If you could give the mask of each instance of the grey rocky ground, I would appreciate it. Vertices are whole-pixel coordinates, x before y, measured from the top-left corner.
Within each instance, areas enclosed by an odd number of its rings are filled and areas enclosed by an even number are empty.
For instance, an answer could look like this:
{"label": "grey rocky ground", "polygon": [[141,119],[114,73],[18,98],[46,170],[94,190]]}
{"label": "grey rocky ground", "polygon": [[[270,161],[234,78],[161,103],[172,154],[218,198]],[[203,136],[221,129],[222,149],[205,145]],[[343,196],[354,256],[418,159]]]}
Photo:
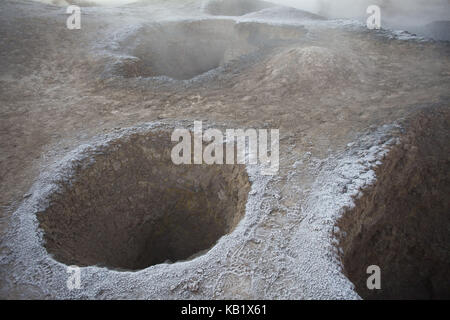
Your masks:
{"label": "grey rocky ground", "polygon": [[[450,45],[386,31],[371,31],[356,23],[328,20],[293,9],[274,7],[236,17],[210,15],[200,1],[176,1],[111,8],[83,7],[81,30],[67,30],[65,8],[24,1],[5,0],[0,3],[0,194],[1,214],[0,296],[8,298],[191,298],[358,299],[359,295],[343,272],[334,235],[336,221],[361,191],[375,181],[375,168],[381,164],[390,147],[400,141],[403,122],[425,108],[437,106],[448,110],[450,75]],[[194,260],[153,266],[138,272],[120,272],[94,266],[82,268],[82,290],[67,290],[65,266],[51,258],[43,246],[35,214],[46,206],[45,199],[61,176],[70,175],[69,166],[90,154],[89,148],[156,125],[172,126],[191,124],[200,119],[211,128],[280,128],[280,172],[274,177],[260,177],[257,168],[248,167],[252,185],[245,216],[234,232],[222,238],[212,250]],[[164,43],[165,35],[154,34],[179,23],[192,27],[195,32],[186,36],[220,33],[226,39],[238,37],[234,47],[225,46],[220,67],[188,81],[139,77],[153,56],[147,56],[147,48]],[[207,44],[199,42],[206,55],[210,52]]]}

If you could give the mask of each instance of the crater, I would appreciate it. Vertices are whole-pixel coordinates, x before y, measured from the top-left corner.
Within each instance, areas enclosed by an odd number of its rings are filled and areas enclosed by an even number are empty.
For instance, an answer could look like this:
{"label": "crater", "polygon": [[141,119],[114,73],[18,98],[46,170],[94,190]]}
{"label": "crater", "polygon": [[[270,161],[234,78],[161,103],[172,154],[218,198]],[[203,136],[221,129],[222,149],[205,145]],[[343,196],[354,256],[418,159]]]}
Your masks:
{"label": "crater", "polygon": [[186,21],[147,25],[118,44],[121,49],[119,53],[120,59],[113,67],[113,73],[126,78],[141,77],[159,77],[163,76],[178,80],[188,80],[238,60],[242,57],[256,52],[262,48],[278,45],[291,41],[299,40],[305,34],[305,30],[299,27],[279,26],[272,26],[259,23],[237,23],[232,20],[215,19],[211,20]]}
{"label": "crater", "polygon": [[[359,295],[366,299],[450,299],[450,197],[450,157],[449,110],[434,109],[423,112],[408,122],[407,132],[402,138],[401,143],[393,148],[376,172],[377,182],[366,191],[362,197],[356,200],[354,208],[345,213],[338,223],[340,244],[342,251],[342,260],[345,273],[354,284]],[[366,272],[370,265],[379,265],[381,273],[381,289],[368,290],[366,282],[369,276]]]}
{"label": "crater", "polygon": [[244,165],[173,165],[170,155],[174,143],[170,141],[171,131],[160,130],[147,133],[134,134],[126,138],[116,140],[95,151],[93,157],[83,161],[76,166],[74,174],[70,181],[60,182],[61,190],[51,196],[48,208],[37,215],[47,251],[57,260],[68,265],[89,266],[95,265],[117,270],[139,270],[156,264],[187,260],[199,255],[212,247],[224,235],[232,232],[243,217],[250,185]]}
{"label": "crater", "polygon": [[216,20],[218,21],[194,21],[167,23],[163,25],[152,25],[141,30],[136,38],[127,39],[121,46],[125,48],[132,48],[129,53],[131,57],[123,60],[116,71],[125,77],[152,77],[165,76],[178,80],[187,80],[217,68],[238,57],[252,52],[256,49],[237,33],[234,27],[235,23],[231,21]]}

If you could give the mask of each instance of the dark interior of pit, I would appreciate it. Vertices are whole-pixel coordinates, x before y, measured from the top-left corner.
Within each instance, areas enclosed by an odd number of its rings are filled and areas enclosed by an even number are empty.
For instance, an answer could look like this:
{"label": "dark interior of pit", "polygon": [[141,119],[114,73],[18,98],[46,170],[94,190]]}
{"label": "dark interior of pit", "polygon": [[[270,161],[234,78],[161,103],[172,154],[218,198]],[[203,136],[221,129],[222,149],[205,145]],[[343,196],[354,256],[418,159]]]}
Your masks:
{"label": "dark interior of pit", "polygon": [[134,135],[124,140],[115,141],[97,152],[94,163],[80,163],[71,182],[62,183],[62,190],[51,197],[48,209],[38,214],[39,223],[44,232],[45,248],[58,260],[69,265],[73,264],[81,266],[98,265],[118,270],[136,270],[160,263],[171,262],[188,259],[212,247],[220,237],[232,231],[243,217],[250,185],[244,165],[173,165],[170,156],[171,149],[170,132],[162,131]]}
{"label": "dark interior of pit", "polygon": [[[355,208],[345,213],[338,223],[340,244],[343,253],[342,258],[345,273],[354,284],[359,295],[366,299],[450,299],[450,291],[450,136],[449,131],[450,113],[448,109],[427,109],[407,123],[407,133],[401,138],[401,143],[393,148],[376,171],[377,181],[361,198],[357,199]],[[369,275],[366,271],[369,265],[378,265],[381,270],[381,290],[368,290],[366,282]]]}
{"label": "dark interior of pit", "polygon": [[143,77],[157,77],[164,76],[178,80],[189,80],[233,61],[238,61],[241,57],[252,54],[264,48],[294,41],[302,39],[306,32],[303,27],[287,26],[278,26],[252,22],[240,23],[226,19],[212,19],[208,20],[171,22],[160,24],[151,24],[144,27],[135,35],[128,38],[120,43],[122,50],[120,56],[126,56],[114,65],[112,73],[126,78]]}

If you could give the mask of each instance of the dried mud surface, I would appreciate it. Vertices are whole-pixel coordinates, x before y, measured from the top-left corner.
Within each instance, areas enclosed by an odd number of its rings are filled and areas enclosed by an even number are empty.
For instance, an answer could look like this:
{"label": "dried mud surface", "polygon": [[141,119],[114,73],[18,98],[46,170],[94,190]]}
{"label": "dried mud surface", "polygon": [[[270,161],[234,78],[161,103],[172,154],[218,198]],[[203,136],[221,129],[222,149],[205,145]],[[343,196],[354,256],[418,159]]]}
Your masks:
{"label": "dried mud surface", "polygon": [[[202,1],[158,1],[115,8],[83,7],[82,30],[67,30],[65,8],[26,1],[0,1],[0,203],[1,207],[0,294],[1,298],[88,299],[259,299],[357,299],[367,296],[359,290],[361,269],[345,274],[346,262],[341,260],[336,239],[337,221],[377,179],[376,173],[381,173],[380,189],[389,177],[378,170],[392,147],[394,155],[403,152],[395,146],[404,134],[404,122],[436,106],[448,110],[450,75],[450,48],[447,42],[435,42],[384,30],[372,32],[354,22],[328,20],[293,9],[273,7],[239,16],[216,16],[207,12]],[[137,133],[142,134],[192,125],[194,120],[203,120],[205,127],[280,129],[280,172],[271,178],[260,176],[258,168],[246,166],[250,186],[244,215],[232,232],[221,237],[209,251],[193,259],[175,263],[163,262],[135,272],[123,272],[100,266],[82,267],[82,290],[68,290],[66,266],[46,251],[43,231],[36,216],[51,206],[50,200],[60,190],[60,182],[73,178],[77,167],[87,159],[94,159],[97,150]],[[207,28],[210,35],[219,32],[226,44],[207,68],[182,73],[181,79],[206,71],[191,79],[179,80],[171,78],[173,68],[158,70],[159,77],[152,77],[140,63],[151,68],[152,57],[144,54],[159,35],[148,37],[149,31],[170,24],[212,25],[216,20],[221,29]],[[394,175],[411,172],[408,162],[425,157],[405,157],[405,171],[395,170]],[[195,46],[193,57],[211,51],[205,46]],[[430,172],[438,184],[448,188],[444,178],[434,177],[437,167]],[[438,119],[428,121],[430,130],[442,127]],[[413,176],[424,180],[433,191],[431,183],[422,171]],[[430,153],[436,159],[443,157],[444,151],[437,148]],[[405,214],[414,219],[421,207],[416,207]],[[382,200],[396,200],[379,190]],[[440,194],[426,199],[440,199]],[[433,298],[441,293],[432,290]],[[427,143],[425,150],[436,145]],[[419,182],[411,181],[411,189]],[[403,208],[400,203],[392,208]]]}

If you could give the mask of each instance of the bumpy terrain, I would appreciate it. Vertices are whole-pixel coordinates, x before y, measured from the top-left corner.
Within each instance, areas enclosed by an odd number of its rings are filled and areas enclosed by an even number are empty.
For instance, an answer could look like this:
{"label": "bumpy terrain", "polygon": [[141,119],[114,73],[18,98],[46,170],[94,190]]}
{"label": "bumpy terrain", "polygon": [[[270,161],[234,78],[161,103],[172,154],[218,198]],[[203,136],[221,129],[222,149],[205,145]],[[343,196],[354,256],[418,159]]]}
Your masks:
{"label": "bumpy terrain", "polygon": [[[67,8],[26,1],[3,0],[0,4],[0,201],[1,209],[0,298],[90,299],[260,299],[448,298],[450,290],[449,205],[449,132],[450,44],[387,30],[371,31],[357,22],[327,19],[313,14],[260,1],[241,1],[239,6],[223,1],[163,1],[141,2],[117,8],[83,6],[81,31],[66,28]],[[197,165],[175,166],[170,160],[170,133],[176,128],[192,129],[194,121],[203,121],[204,128],[231,129],[280,129],[280,171],[274,176],[261,175],[260,165]],[[370,264],[381,266],[381,290],[366,290],[367,268]],[[81,265],[81,289],[68,290],[67,265]]]}

